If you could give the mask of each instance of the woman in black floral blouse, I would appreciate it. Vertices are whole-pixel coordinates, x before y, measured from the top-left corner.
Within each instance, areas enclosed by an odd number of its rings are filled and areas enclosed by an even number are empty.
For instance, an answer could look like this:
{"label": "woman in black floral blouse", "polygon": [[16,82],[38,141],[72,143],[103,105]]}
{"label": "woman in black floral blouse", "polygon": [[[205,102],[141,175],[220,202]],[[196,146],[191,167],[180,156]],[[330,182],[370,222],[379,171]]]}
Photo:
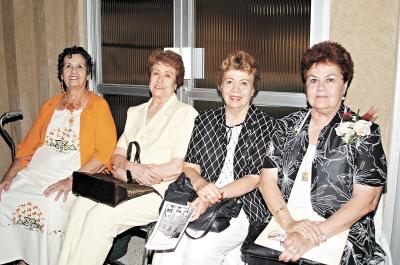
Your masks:
{"label": "woman in black floral blouse", "polygon": [[[380,129],[375,123],[370,122],[371,115],[358,116],[343,104],[347,90],[353,75],[353,63],[349,53],[339,44],[327,41],[315,45],[306,51],[301,62],[302,80],[306,85],[306,91],[309,109],[291,114],[279,120],[273,138],[273,156],[266,157],[261,174],[260,189],[269,209],[277,222],[288,234],[282,243],[284,250],[279,257],[280,262],[297,261],[304,253],[345,230],[350,229],[344,249],[340,264],[380,264],[385,258],[385,254],[375,240],[375,231],[373,218],[386,180],[386,161],[381,142]],[[311,216],[323,217],[325,221],[316,222],[313,218],[297,219],[288,211],[293,207],[300,207],[304,213],[308,211]],[[255,258],[249,258],[249,264],[270,264]]]}

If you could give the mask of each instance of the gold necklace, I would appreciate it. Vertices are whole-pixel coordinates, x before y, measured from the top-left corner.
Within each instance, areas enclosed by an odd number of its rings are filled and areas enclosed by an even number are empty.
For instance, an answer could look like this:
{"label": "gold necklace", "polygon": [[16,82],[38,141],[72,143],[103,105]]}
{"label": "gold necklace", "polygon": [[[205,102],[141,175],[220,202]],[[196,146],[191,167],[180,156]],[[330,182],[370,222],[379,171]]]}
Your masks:
{"label": "gold necklace", "polygon": [[86,95],[87,91],[85,90],[80,97],[76,100],[71,100],[68,94],[68,92],[65,92],[64,95],[65,99],[64,100],[64,108],[68,110],[69,111],[69,115],[68,119],[69,127],[71,127],[74,121],[73,115],[73,111],[80,108],[81,106],[81,102],[84,96]]}

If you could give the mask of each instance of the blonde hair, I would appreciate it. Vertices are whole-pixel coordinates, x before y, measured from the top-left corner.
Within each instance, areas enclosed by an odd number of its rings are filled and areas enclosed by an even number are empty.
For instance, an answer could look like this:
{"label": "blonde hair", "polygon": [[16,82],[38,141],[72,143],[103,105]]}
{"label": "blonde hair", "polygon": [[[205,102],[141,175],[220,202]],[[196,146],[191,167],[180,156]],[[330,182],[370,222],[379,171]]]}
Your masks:
{"label": "blonde hair", "polygon": [[216,81],[219,88],[222,84],[225,72],[232,70],[236,70],[243,71],[254,76],[253,86],[254,88],[254,93],[253,97],[255,97],[259,91],[258,86],[261,79],[260,74],[257,63],[254,57],[248,53],[242,50],[236,50],[228,55],[222,62],[219,68]]}

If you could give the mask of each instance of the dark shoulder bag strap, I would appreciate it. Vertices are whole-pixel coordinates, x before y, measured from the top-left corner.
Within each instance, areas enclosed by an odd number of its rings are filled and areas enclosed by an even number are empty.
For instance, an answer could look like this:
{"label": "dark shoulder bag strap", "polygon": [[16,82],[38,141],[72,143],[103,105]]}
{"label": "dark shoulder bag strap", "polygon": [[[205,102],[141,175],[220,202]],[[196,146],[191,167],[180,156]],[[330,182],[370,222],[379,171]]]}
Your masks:
{"label": "dark shoulder bag strap", "polygon": [[[136,150],[134,158],[134,163],[141,163],[140,157],[140,153],[141,151],[139,143],[137,141],[133,141],[128,144],[127,153],[126,157],[129,162],[131,158],[132,149],[132,145],[135,145]],[[133,181],[133,183],[142,184],[137,182],[132,176],[130,170],[126,170],[126,172],[128,179],[132,179]],[[155,189],[153,187],[153,192],[154,192],[162,198],[163,198],[159,192]]]}
{"label": "dark shoulder bag strap", "polygon": [[185,230],[186,235],[192,239],[199,239],[203,237],[208,234],[208,233],[211,229],[219,212],[221,208],[225,203],[219,203],[217,208],[216,206],[215,209],[205,230],[204,231],[200,236],[196,237],[192,236]]}

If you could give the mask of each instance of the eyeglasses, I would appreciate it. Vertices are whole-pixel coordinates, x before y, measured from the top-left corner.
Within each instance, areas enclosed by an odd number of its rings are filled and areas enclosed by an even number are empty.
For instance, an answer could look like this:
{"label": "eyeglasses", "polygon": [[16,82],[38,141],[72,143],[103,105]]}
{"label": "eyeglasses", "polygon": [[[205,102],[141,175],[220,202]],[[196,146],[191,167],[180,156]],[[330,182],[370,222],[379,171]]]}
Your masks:
{"label": "eyeglasses", "polygon": [[323,84],[328,88],[335,88],[338,83],[342,79],[332,75],[331,76],[320,78],[313,76],[308,76],[306,82],[307,87],[310,88],[317,88],[321,86]]}
{"label": "eyeglasses", "polygon": [[85,66],[84,66],[80,64],[75,65],[69,64],[67,64],[63,66],[63,71],[67,72],[75,70],[76,71],[80,73],[86,72],[87,71]]}
{"label": "eyeglasses", "polygon": [[271,231],[268,235],[268,239],[274,240],[279,242],[281,246],[283,243],[283,242],[285,239],[287,235],[287,233],[282,233],[282,232],[278,230],[275,230]]}

